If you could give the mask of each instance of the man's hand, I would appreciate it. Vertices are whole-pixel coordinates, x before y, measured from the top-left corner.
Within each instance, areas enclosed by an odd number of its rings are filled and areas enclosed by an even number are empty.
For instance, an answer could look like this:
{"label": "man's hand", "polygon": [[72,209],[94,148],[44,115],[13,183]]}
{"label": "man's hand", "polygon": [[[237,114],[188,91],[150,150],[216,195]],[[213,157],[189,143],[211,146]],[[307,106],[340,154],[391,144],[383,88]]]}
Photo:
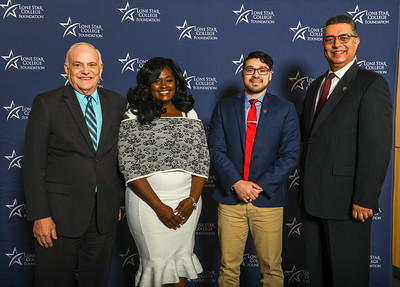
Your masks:
{"label": "man's hand", "polygon": [[234,184],[233,187],[236,192],[239,199],[247,203],[252,201],[256,199],[258,195],[262,190],[262,188],[257,184],[250,181],[239,180],[239,181]]}
{"label": "man's hand", "polygon": [[53,246],[53,239],[55,240],[57,239],[56,226],[54,222],[51,217],[41,219],[37,220],[34,221],[33,232],[34,236],[42,247],[48,248]]}
{"label": "man's hand", "polygon": [[373,210],[371,209],[359,206],[360,205],[353,204],[352,215],[355,220],[363,222],[368,218],[373,216]]}

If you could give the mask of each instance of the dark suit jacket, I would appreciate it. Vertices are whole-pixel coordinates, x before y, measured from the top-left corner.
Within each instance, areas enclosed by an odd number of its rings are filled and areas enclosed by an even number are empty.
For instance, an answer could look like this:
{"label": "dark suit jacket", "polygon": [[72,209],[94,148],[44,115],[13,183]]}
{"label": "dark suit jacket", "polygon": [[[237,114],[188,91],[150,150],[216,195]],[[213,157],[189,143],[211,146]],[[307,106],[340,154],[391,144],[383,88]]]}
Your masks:
{"label": "dark suit jacket", "polygon": [[303,147],[301,163],[300,189],[304,206],[308,213],[317,217],[329,219],[349,219],[351,215],[352,205],[355,204],[372,209],[376,212],[378,208],[378,200],[385,177],[392,147],[392,108],[390,91],[386,80],[377,73],[363,69],[354,63],[338,83],[313,125],[312,123],[315,101],[321,82],[325,75],[318,78],[310,85],[304,103],[304,108],[301,122]]}
{"label": "dark suit jacket", "polygon": [[[252,202],[257,207],[279,207],[287,204],[286,184],[288,177],[294,170],[298,162],[300,142],[300,134],[297,114],[293,104],[276,96],[267,93],[264,98],[258,123],[251,161],[249,180],[260,185],[264,190],[256,200]],[[244,93],[219,102],[214,110],[210,125],[211,130],[208,139],[211,161],[217,176],[218,181],[213,194],[214,198],[221,203],[233,205],[240,202],[235,192],[231,190],[232,185],[242,179],[244,162],[246,125],[245,114],[245,100]]]}
{"label": "dark suit jacket", "polygon": [[[73,237],[79,236],[85,232],[93,213],[94,208],[97,207],[97,221],[99,230],[102,234],[108,232],[114,228],[118,218],[118,209],[120,205],[123,192],[123,182],[118,170],[117,159],[117,143],[119,126],[125,110],[126,103],[123,97],[113,91],[98,88],[102,111],[103,121],[101,135],[97,152],[93,148],[81,108],[72,87],[66,86],[36,96],[33,102],[26,129],[23,174],[24,172],[24,187],[29,221],[49,217],[53,217],[58,235]],[[95,189],[97,185],[97,200]]]}

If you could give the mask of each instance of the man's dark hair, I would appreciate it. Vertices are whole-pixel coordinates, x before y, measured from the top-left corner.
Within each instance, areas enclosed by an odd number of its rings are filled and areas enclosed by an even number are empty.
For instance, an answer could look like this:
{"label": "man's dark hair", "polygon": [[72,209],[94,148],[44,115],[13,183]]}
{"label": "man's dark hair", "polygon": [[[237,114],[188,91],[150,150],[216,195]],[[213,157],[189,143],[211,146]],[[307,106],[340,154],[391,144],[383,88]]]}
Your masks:
{"label": "man's dark hair", "polygon": [[246,63],[249,59],[253,59],[255,58],[260,59],[260,61],[268,65],[269,69],[272,70],[273,66],[273,61],[271,57],[267,54],[261,51],[252,51],[254,52],[250,52],[246,58],[244,60],[243,64],[243,68],[245,67]]}
{"label": "man's dark hair", "polygon": [[354,35],[357,36],[358,36],[357,28],[356,24],[351,17],[344,15],[337,15],[327,20],[323,28],[323,33],[325,33],[326,27],[330,25],[343,23],[348,24],[350,25]]}

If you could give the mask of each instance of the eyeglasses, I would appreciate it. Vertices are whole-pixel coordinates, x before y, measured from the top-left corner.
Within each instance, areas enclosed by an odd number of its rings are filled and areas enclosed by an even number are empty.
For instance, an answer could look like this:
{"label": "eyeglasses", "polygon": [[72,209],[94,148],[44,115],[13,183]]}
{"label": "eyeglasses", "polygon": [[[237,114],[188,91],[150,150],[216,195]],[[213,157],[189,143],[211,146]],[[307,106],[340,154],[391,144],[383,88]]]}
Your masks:
{"label": "eyeglasses", "polygon": [[338,36],[327,35],[329,36],[323,36],[323,40],[325,44],[331,45],[335,43],[336,38],[338,39],[340,43],[344,44],[348,43],[351,37],[353,37],[357,38],[359,36],[348,34],[342,34]]}
{"label": "eyeglasses", "polygon": [[248,67],[244,68],[244,73],[247,75],[251,75],[255,74],[256,70],[257,71],[259,75],[265,76],[269,74],[270,70],[270,69],[262,67],[257,69],[252,67]]}

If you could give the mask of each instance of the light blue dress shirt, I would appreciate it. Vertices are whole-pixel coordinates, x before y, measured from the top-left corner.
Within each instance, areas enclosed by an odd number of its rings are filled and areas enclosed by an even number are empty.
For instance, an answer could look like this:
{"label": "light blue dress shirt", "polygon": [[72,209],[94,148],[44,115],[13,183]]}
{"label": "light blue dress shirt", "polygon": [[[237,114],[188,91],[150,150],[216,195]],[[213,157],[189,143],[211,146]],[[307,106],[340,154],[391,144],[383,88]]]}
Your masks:
{"label": "light blue dress shirt", "polygon": [[[247,127],[247,119],[248,113],[250,109],[251,105],[249,101],[255,98],[253,98],[246,93],[245,94],[245,124]],[[255,105],[257,113],[257,125],[259,120],[262,104],[263,100],[265,96],[265,93],[256,99],[259,101],[255,103]]]}

